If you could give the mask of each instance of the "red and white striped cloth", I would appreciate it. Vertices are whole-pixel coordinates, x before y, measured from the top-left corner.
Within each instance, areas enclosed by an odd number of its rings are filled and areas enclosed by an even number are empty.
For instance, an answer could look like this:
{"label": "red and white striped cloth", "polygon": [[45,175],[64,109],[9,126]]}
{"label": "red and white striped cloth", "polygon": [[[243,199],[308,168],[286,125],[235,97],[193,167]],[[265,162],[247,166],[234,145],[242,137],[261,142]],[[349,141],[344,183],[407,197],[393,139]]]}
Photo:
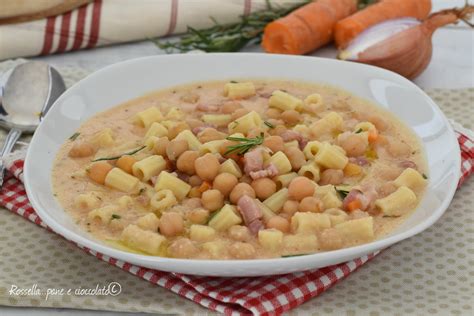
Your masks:
{"label": "red and white striped cloth", "polygon": [[[353,272],[374,257],[376,253],[338,265],[308,271],[276,276],[233,278],[203,277],[164,272],[136,266],[104,255],[78,245],[78,247],[102,260],[120,268],[150,282],[168,289],[175,293],[212,310],[229,315],[242,315],[246,314],[263,315],[277,315],[296,307],[308,300],[317,296]],[[23,161],[22,156],[17,154],[14,158],[7,161],[8,176],[0,192],[0,204],[15,213],[35,223],[44,228],[48,228],[37,215],[28,200],[22,183]],[[469,131],[460,132],[461,128],[457,129],[455,125],[457,135],[461,151],[462,159],[460,185],[474,172],[474,140]]]}
{"label": "red and white striped cloth", "polygon": [[[64,14],[30,22],[0,25],[0,60],[16,57],[44,55],[84,49],[113,44],[146,39],[185,32],[188,25],[199,29],[213,25],[211,17],[215,19],[220,23],[229,23],[237,21],[240,16],[266,7],[265,0],[161,0],[152,1],[148,0],[97,0]],[[285,6],[294,4],[294,0],[272,0],[273,4]]]}

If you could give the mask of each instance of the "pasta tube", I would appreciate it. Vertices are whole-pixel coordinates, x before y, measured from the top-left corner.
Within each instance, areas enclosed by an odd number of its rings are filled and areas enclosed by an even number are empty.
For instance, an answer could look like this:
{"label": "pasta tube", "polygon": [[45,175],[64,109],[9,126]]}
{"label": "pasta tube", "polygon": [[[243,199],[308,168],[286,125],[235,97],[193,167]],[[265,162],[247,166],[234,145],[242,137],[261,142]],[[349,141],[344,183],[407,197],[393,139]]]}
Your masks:
{"label": "pasta tube", "polygon": [[238,178],[242,177],[242,172],[240,168],[236,162],[232,159],[228,159],[222,163],[219,170],[219,173],[228,173],[232,174]]}
{"label": "pasta tube", "polygon": [[427,181],[423,177],[417,170],[411,168],[407,168],[394,180],[394,184],[398,187],[406,186],[407,187],[412,190],[417,190],[424,187],[425,186]]}
{"label": "pasta tube", "polygon": [[342,223],[336,225],[333,227],[342,234],[346,240],[355,241],[360,241],[374,239],[373,217],[367,217],[346,221]]}
{"label": "pasta tube", "polygon": [[253,129],[261,126],[263,122],[260,116],[257,112],[253,111],[252,111],[228,124],[229,135],[230,134],[237,133],[241,133],[246,134],[251,130]]}
{"label": "pasta tube", "polygon": [[195,150],[199,150],[202,144],[200,142],[196,136],[189,130],[184,130],[177,135],[175,139],[178,140],[186,140],[190,149]]}
{"label": "pasta tube", "polygon": [[283,233],[280,231],[276,229],[263,229],[265,230],[260,230],[258,233],[258,240],[261,246],[265,249],[266,249],[273,251],[277,250],[281,247],[283,240]]}
{"label": "pasta tube", "polygon": [[326,142],[321,144],[321,146],[314,157],[315,162],[324,167],[330,169],[344,169],[344,168],[348,162],[348,158],[340,147],[334,146]]}
{"label": "pasta tube", "polygon": [[226,126],[232,121],[232,116],[228,114],[205,114],[201,116],[201,118],[203,122],[211,124],[217,127],[221,127]]}
{"label": "pasta tube", "polygon": [[384,198],[376,200],[375,204],[385,215],[390,216],[400,216],[404,214],[412,207],[416,204],[417,200],[416,196],[412,190],[405,186],[400,186],[396,191],[389,195]]}
{"label": "pasta tube", "polygon": [[140,250],[147,253],[152,255],[156,255],[160,254],[162,245],[166,238],[157,233],[141,229],[141,228],[135,225],[128,225],[122,232],[121,239],[125,244],[131,248]]}
{"label": "pasta tube", "polygon": [[227,204],[212,217],[207,226],[213,227],[217,231],[224,231],[231,227],[231,226],[240,224],[242,221],[242,219],[234,206]]}
{"label": "pasta tube", "polygon": [[153,106],[153,107],[148,108],[143,111],[137,113],[136,116],[138,123],[142,126],[146,128],[149,128],[153,122],[157,122],[162,120],[163,116],[160,110],[157,108]]}
{"label": "pasta tube", "polygon": [[162,156],[156,155],[152,155],[133,164],[132,168],[132,172],[134,176],[135,176],[142,181],[146,182],[150,180],[152,177],[157,175],[166,168],[166,162]]}
{"label": "pasta tube", "polygon": [[190,239],[195,241],[202,242],[210,241],[214,239],[216,235],[216,233],[215,229],[209,226],[204,225],[192,224],[190,228]]}
{"label": "pasta tube", "polygon": [[231,82],[224,85],[224,96],[234,99],[241,99],[250,97],[256,94],[255,86],[254,86],[253,82]]}
{"label": "pasta tube", "polygon": [[294,233],[314,233],[326,228],[330,228],[331,224],[329,216],[326,214],[307,212],[296,212],[291,219],[291,228]]}
{"label": "pasta tube", "polygon": [[161,212],[177,204],[177,201],[175,196],[172,191],[167,189],[164,189],[157,192],[151,197],[150,201],[150,205],[155,211],[160,212]]}
{"label": "pasta tube", "polygon": [[280,90],[275,90],[272,94],[268,102],[270,102],[268,104],[270,108],[275,108],[279,109],[283,111],[290,110],[298,110],[302,109],[303,104],[302,100]]}
{"label": "pasta tube", "polygon": [[172,191],[175,197],[179,200],[184,199],[191,189],[191,186],[177,177],[163,170],[159,175],[156,181],[155,186],[155,190],[158,191],[167,189]]}
{"label": "pasta tube", "polygon": [[146,135],[145,133],[145,138],[147,138],[151,136],[161,137],[169,135],[168,134],[168,129],[164,126],[161,124],[157,122],[153,122],[148,129]]}
{"label": "pasta tube", "polygon": [[114,168],[109,171],[105,179],[104,184],[109,187],[123,192],[130,193],[137,193],[139,188],[138,189],[139,183],[139,179],[125,172],[119,168]]}
{"label": "pasta tube", "polygon": [[264,205],[274,212],[278,213],[281,209],[282,208],[284,203],[288,200],[288,190],[287,188],[283,188],[273,194],[265,200],[263,202]]}
{"label": "pasta tube", "polygon": [[279,151],[274,154],[268,159],[268,164],[273,163],[276,167],[278,170],[279,174],[283,174],[291,172],[292,168],[291,164],[288,158],[283,152]]}

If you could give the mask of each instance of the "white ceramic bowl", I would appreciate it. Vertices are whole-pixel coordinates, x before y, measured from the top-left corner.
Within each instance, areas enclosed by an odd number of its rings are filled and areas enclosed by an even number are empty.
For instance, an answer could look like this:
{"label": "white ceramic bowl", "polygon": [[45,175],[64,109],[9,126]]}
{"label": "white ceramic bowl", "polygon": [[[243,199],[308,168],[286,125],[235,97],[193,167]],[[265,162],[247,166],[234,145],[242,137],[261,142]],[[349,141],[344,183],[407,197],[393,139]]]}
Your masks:
{"label": "white ceramic bowl", "polygon": [[[53,106],[36,132],[29,147],[25,167],[25,183],[29,199],[42,220],[57,233],[72,241],[106,255],[145,267],[168,271],[200,275],[227,276],[254,276],[286,273],[337,264],[382,249],[419,233],[430,226],[441,216],[448,206],[456,189],[460,170],[460,154],[455,135],[446,118],[437,106],[422,90],[406,79],[394,73],[382,69],[361,64],[320,58],[257,54],[196,54],[156,56],[131,60],[109,66],[94,73],[76,84],[64,93]],[[366,244],[350,248],[298,257],[257,260],[192,260],[164,258],[134,254],[114,249],[89,235],[78,227],[53,197],[51,186],[51,172],[53,160],[60,145],[86,120],[96,113],[154,90],[195,81],[242,78],[280,78],[325,83],[337,86],[370,100],[394,113],[413,129],[423,142],[429,162],[429,184],[426,194],[416,211],[401,227],[385,238]]]}

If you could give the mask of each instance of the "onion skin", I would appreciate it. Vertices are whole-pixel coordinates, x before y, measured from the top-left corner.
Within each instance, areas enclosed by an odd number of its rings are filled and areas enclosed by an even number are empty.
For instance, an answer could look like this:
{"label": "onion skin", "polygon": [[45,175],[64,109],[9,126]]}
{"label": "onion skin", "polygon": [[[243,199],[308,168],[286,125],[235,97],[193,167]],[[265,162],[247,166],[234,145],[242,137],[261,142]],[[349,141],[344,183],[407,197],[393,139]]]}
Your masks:
{"label": "onion skin", "polygon": [[[444,10],[433,14],[423,22],[415,23],[405,18],[386,21],[371,27],[363,32],[352,41],[346,50],[340,52],[339,58],[373,65],[393,71],[409,79],[415,78],[425,70],[431,61],[433,47],[432,44],[432,36],[436,29],[442,26],[456,22],[460,19],[464,19],[474,11],[474,6],[466,5],[464,8]],[[399,32],[394,32],[390,30],[390,25],[400,30]],[[374,38],[381,38],[379,42],[372,43]],[[408,28],[403,29],[404,26]]]}

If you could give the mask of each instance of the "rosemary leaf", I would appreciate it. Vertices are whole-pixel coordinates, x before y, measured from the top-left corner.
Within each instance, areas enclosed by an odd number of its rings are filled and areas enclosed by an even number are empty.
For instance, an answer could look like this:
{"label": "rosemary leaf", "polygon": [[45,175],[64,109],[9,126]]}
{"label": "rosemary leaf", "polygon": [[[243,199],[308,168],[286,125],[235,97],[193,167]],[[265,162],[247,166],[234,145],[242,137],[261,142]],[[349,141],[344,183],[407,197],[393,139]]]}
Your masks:
{"label": "rosemary leaf", "polygon": [[281,258],[284,258],[295,257],[308,255],[310,254],[295,254],[293,255],[282,255]]}
{"label": "rosemary leaf", "polygon": [[111,219],[119,219],[122,217],[120,215],[116,214],[112,214],[111,217]]}
{"label": "rosemary leaf", "polygon": [[349,193],[349,191],[340,189],[338,189],[335,187],[336,192],[337,192],[343,201],[345,198]]}
{"label": "rosemary leaf", "polygon": [[118,159],[123,156],[128,155],[133,155],[137,153],[145,148],[146,148],[146,146],[142,146],[142,147],[136,149],[132,151],[115,156],[109,157],[104,157],[92,160],[92,162],[102,161],[109,160],[114,160]]}
{"label": "rosemary leaf", "polygon": [[356,134],[358,134],[362,132],[363,131],[360,127],[355,133]]}
{"label": "rosemary leaf", "polygon": [[69,137],[70,142],[71,141],[75,141],[80,135],[80,134],[79,132],[75,132],[74,134]]}
{"label": "rosemary leaf", "polygon": [[264,124],[267,126],[272,129],[276,127],[275,126],[269,122],[268,121],[264,121]]}

